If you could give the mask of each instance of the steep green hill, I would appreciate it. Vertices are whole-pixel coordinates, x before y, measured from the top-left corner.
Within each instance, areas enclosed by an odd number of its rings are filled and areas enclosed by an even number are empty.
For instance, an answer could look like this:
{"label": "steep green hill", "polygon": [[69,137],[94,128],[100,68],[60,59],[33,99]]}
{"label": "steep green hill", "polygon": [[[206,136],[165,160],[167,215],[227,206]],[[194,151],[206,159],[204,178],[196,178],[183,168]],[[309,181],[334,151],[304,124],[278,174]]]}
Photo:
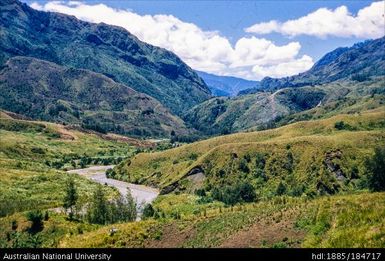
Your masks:
{"label": "steep green hill", "polygon": [[[260,86],[256,90],[260,89],[267,90],[274,90],[289,87],[299,87],[308,85],[313,86],[318,84],[322,84],[344,79],[347,80],[351,80],[364,81],[370,79],[371,76],[381,76],[385,75],[385,61],[384,57],[385,41],[385,37],[373,40],[369,40],[356,44],[351,47],[339,48],[325,55],[307,71],[294,76],[275,79],[268,77],[264,78],[260,83]],[[251,92],[247,90],[242,92],[245,94]]]}
{"label": "steep green hill", "polygon": [[37,11],[16,0],[3,0],[0,4],[0,63],[4,64],[11,56],[29,56],[53,62],[60,65],[86,69],[103,74],[138,91],[154,97],[173,112],[179,114],[210,97],[210,92],[207,86],[195,72],[171,52],[142,42],[123,28],[104,24],[97,24],[81,21],[72,16],[55,13]]}
{"label": "steep green hill", "polygon": [[[238,96],[230,99],[221,97],[213,98],[200,104],[195,106],[184,115],[183,119],[193,127],[208,135],[219,134],[226,134],[246,130],[251,128],[256,129],[271,127],[278,121],[288,123],[300,119],[305,120],[314,119],[318,117],[327,116],[332,113],[336,114],[345,108],[353,106],[357,107],[365,103],[367,98],[371,98],[374,106],[384,98],[385,91],[384,90],[384,77],[371,77],[373,79],[361,82],[355,81],[337,81],[327,84],[294,88],[284,88],[274,92],[262,91],[251,94]],[[298,112],[302,115],[308,114],[308,117],[299,117]],[[323,113],[314,113],[316,110]]]}
{"label": "steep green hill", "polygon": [[122,84],[117,83],[103,75],[86,70],[65,67],[49,62],[27,57],[15,57],[10,59],[0,71],[0,88],[2,92],[0,99],[0,108],[28,116],[34,119],[59,122],[81,126],[103,132],[112,132],[129,135],[142,136],[168,137],[173,130],[177,135],[188,133],[182,120],[172,114],[154,98],[136,91]]}
{"label": "steep green hill", "polygon": [[338,115],[327,119],[294,123],[283,127],[264,131],[237,134],[222,136],[198,142],[161,152],[139,154],[115,167],[116,177],[133,182],[157,186],[163,189],[162,193],[168,193],[172,191],[193,191],[198,188],[211,192],[216,188],[220,189],[226,186],[232,186],[244,181],[252,184],[259,198],[269,198],[277,194],[300,195],[334,194],[340,191],[351,191],[363,186],[364,166],[366,157],[372,154],[374,146],[385,146],[385,110],[383,106],[374,110],[352,114]]}

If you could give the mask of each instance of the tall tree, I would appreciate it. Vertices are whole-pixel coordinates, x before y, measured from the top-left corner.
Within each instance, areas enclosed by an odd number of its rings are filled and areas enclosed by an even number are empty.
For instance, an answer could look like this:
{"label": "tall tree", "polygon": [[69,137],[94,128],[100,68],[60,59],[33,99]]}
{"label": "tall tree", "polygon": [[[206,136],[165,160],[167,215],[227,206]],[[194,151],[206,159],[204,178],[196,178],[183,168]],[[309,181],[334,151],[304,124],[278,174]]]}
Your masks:
{"label": "tall tree", "polygon": [[135,221],[137,216],[137,205],[134,198],[133,197],[129,188],[127,188],[126,202],[127,210],[127,221]]}
{"label": "tall tree", "polygon": [[103,188],[100,184],[97,188],[93,195],[93,199],[90,206],[88,210],[87,216],[90,223],[100,224],[104,224],[108,223],[109,219],[109,205],[104,193]]}
{"label": "tall tree", "polygon": [[369,171],[369,175],[368,182],[369,188],[373,191],[385,191],[385,147],[378,147],[376,148],[375,149],[375,153],[372,158],[367,161],[367,168]]}
{"label": "tall tree", "polygon": [[74,209],[76,205],[78,198],[77,190],[75,184],[73,177],[69,176],[68,181],[67,179],[65,194],[66,192],[63,202],[63,207],[68,211],[68,217],[71,221],[73,219],[74,215]]}

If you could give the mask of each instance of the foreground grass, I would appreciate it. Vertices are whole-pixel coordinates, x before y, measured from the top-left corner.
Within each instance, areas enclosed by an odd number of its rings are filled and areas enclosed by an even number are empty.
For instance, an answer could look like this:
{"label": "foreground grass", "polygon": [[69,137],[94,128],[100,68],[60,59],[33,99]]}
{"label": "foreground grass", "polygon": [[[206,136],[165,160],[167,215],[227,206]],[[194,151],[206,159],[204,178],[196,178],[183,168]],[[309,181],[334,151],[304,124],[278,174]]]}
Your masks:
{"label": "foreground grass", "polygon": [[[79,235],[71,236],[61,240],[60,247],[222,247],[355,247],[385,247],[385,193],[370,193],[364,192],[350,195],[327,196],[314,199],[281,197],[270,201],[240,205],[229,208],[207,206],[206,211],[192,215],[186,210],[180,219],[168,218],[154,219],[131,223],[109,226]],[[164,207],[165,198],[154,204],[160,209],[169,209],[171,205]],[[118,229],[114,235],[109,232],[112,227]],[[186,200],[186,195],[175,196]],[[169,198],[170,202],[175,202],[175,198]],[[175,207],[180,209],[180,205]]]}
{"label": "foreground grass", "polygon": [[31,234],[28,230],[32,224],[26,218],[26,213],[21,212],[7,217],[0,218],[0,247],[31,247],[31,243],[29,238],[33,238],[33,240],[37,241],[40,247],[58,247],[59,243],[62,239],[92,231],[101,227],[101,226],[78,221],[68,221],[65,215],[52,211],[48,211],[48,220],[45,220],[43,230],[35,234]]}
{"label": "foreground grass", "polygon": [[[15,169],[8,165],[6,161],[0,160],[1,165],[0,170],[0,216],[9,215],[16,212],[35,209],[43,209],[60,207],[64,196],[65,186],[69,174],[62,171],[43,168],[38,164],[30,164],[30,168],[36,167],[36,170],[24,169]],[[77,175],[72,174],[78,189],[79,197],[79,204],[87,202],[96,188],[97,184]],[[109,197],[115,197],[117,193],[114,188],[105,187],[105,191]]]}

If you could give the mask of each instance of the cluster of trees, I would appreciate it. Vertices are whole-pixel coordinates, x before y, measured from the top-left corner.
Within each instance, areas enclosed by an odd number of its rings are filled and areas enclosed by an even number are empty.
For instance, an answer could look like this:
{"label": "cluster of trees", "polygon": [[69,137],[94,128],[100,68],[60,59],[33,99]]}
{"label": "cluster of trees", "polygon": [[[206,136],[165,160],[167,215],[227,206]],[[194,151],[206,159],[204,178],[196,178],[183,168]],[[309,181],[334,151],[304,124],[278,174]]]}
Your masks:
{"label": "cluster of trees", "polygon": [[243,181],[233,185],[227,185],[220,187],[214,187],[211,191],[211,195],[208,195],[204,189],[197,189],[195,192],[196,195],[202,197],[201,202],[208,202],[212,200],[216,200],[221,201],[228,205],[234,205],[238,203],[249,202],[253,202],[257,200],[257,195],[253,186],[249,182]]}
{"label": "cluster of trees", "polygon": [[85,168],[89,165],[93,164],[98,165],[106,165],[117,164],[122,161],[125,157],[113,157],[115,156],[107,157],[91,157],[87,156],[83,155],[85,156],[78,156],[78,158],[74,157],[65,157],[59,160],[52,161],[48,160],[44,161],[46,165],[57,169],[62,169],[66,164],[70,164],[73,168],[81,167],[79,168]]}
{"label": "cluster of trees", "polygon": [[191,143],[199,140],[205,137],[197,134],[189,134],[187,135],[171,135],[171,141],[169,142],[174,143],[178,142],[183,143]]}
{"label": "cluster of trees", "polygon": [[[108,200],[103,189],[103,185],[99,185],[92,195],[92,199],[90,203],[87,207],[85,218],[90,223],[106,225],[104,224],[111,224],[121,222],[128,222],[136,220],[137,214],[137,205],[128,188],[126,197],[121,196],[113,200]],[[68,220],[74,220],[78,198],[77,190],[73,179],[69,177],[66,187],[65,196],[63,202],[63,206],[68,214]]]}
{"label": "cluster of trees", "polygon": [[87,210],[86,218],[88,222],[96,224],[110,224],[122,222],[128,222],[136,220],[137,214],[137,207],[135,201],[132,196],[128,188],[126,197],[121,196],[114,200],[108,201],[104,193],[102,186],[100,185],[94,193],[93,195],[93,199]]}
{"label": "cluster of trees", "polygon": [[347,123],[346,123],[343,121],[339,121],[337,122],[336,122],[334,126],[336,128],[334,129],[341,130],[348,130],[352,131],[357,129],[356,128]]}

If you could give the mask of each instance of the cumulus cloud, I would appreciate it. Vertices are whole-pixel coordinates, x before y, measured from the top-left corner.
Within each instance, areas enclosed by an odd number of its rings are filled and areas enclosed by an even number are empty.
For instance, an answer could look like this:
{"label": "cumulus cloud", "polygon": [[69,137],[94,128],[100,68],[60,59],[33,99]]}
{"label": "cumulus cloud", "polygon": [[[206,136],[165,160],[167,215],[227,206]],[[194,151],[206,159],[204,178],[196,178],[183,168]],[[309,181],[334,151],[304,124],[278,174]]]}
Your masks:
{"label": "cumulus cloud", "polygon": [[359,10],[355,16],[351,14],[346,6],[341,6],[333,10],[325,8],[321,8],[303,17],[296,19],[287,21],[282,23],[275,20],[269,22],[259,23],[253,25],[245,29],[245,32],[259,34],[267,34],[275,32],[290,36],[306,35],[315,36],[321,38],[325,38],[329,36],[344,37],[371,38],[377,38],[382,37],[385,33],[384,28],[385,24],[384,17],[384,2],[373,2],[370,5]]}
{"label": "cumulus cloud", "polygon": [[311,68],[313,61],[309,56],[299,56],[301,45],[297,42],[291,42],[285,45],[277,45],[266,39],[253,37],[241,37],[234,45],[217,31],[206,31],[191,23],[185,22],[172,15],[140,15],[130,10],[115,9],[103,4],[87,4],[75,1],[66,2],[58,1],[52,1],[42,5],[32,2],[31,7],[39,10],[57,12],[73,15],[82,20],[97,23],[102,22],[123,27],[143,41],[169,50],[175,53],[190,66],[195,69],[222,75],[229,75],[258,80],[266,76],[282,77],[299,73]]}

